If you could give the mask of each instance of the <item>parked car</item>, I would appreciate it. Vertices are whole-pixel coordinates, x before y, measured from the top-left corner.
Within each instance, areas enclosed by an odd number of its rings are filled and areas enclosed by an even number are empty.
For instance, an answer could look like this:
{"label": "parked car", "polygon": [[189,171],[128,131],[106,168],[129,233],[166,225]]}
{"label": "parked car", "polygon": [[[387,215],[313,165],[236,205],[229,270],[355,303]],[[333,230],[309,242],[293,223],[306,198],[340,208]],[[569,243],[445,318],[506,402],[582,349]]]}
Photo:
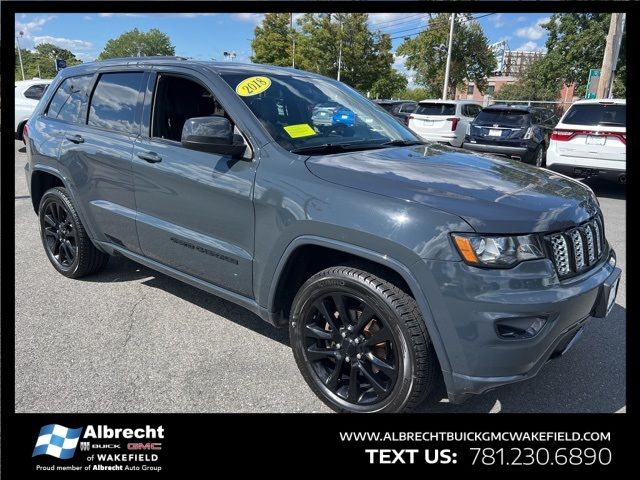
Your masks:
{"label": "parked car", "polygon": [[468,126],[482,109],[480,105],[474,102],[450,100],[422,100],[418,105],[416,109],[408,118],[408,127],[417,134],[420,138],[431,141],[445,142],[457,147],[461,147],[464,141]]}
{"label": "parked car", "polygon": [[517,158],[525,162],[541,167],[545,165],[545,156],[551,132],[557,123],[557,119],[552,110],[536,107],[501,105],[493,105],[483,109],[471,124],[465,139],[464,148],[479,152],[485,152]]}
{"label": "parked car", "polygon": [[313,109],[312,118],[312,122],[314,126],[323,127],[332,127],[338,125],[343,125],[351,127],[355,125],[355,113],[336,102],[327,102],[316,105]]}
{"label": "parked car", "polygon": [[582,100],[574,103],[563,116],[553,131],[547,153],[547,168],[574,177],[589,177],[598,176],[626,184],[626,100],[620,99],[611,100]]}
{"label": "parked car", "polygon": [[[606,240],[602,214],[593,192],[578,181],[508,159],[491,158],[420,141],[415,134],[345,84],[316,74],[266,65],[208,62],[169,57],[138,57],[81,64],[63,69],[46,92],[25,128],[28,160],[25,170],[34,210],[38,214],[43,248],[54,269],[69,279],[98,273],[112,255],[121,255],[246,308],[273,325],[288,328],[294,358],[311,390],[334,410],[353,412],[393,412],[411,410],[424,400],[442,374],[451,403],[537,374],[544,363],[568,350],[591,317],[605,318],[614,304],[620,274],[614,251]],[[313,108],[334,101],[355,114],[353,128],[324,130],[312,127]],[[68,287],[64,302],[73,303],[73,288]]]}
{"label": "parked car", "polygon": [[35,108],[51,81],[52,80],[34,79],[33,80],[19,81],[15,81],[15,120],[14,124],[15,138],[22,141],[22,131],[23,127]]}
{"label": "parked car", "polygon": [[410,100],[381,100],[373,100],[389,113],[395,117],[400,121],[406,125],[408,121],[408,116],[415,111],[417,106],[417,102]]}

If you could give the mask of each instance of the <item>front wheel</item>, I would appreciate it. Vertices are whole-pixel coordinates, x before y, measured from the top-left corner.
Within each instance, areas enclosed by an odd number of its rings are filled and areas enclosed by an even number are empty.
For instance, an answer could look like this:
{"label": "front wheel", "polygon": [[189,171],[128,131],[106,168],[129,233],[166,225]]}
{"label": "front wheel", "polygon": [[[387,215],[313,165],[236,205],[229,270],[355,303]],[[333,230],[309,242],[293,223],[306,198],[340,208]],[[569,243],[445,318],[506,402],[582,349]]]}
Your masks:
{"label": "front wheel", "polygon": [[393,412],[410,411],[427,397],[436,380],[437,362],[429,336],[415,300],[409,295],[385,280],[360,269],[341,266],[328,268],[312,276],[299,290],[292,304],[290,327],[291,344],[296,362],[305,380],[316,395],[332,409],[343,412]]}

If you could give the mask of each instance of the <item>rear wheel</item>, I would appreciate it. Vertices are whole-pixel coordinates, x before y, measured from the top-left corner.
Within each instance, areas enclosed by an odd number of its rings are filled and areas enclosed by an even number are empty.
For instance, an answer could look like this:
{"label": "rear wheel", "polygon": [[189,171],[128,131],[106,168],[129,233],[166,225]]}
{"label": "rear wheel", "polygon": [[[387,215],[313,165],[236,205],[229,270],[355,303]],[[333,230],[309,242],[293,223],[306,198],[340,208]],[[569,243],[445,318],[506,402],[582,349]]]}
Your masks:
{"label": "rear wheel", "polygon": [[529,161],[527,162],[538,167],[544,167],[545,165],[545,153],[544,149],[542,145],[541,145],[537,147],[537,148],[530,157]]}
{"label": "rear wheel", "polygon": [[109,256],[95,248],[88,236],[82,224],[74,206],[65,188],[56,187],[46,191],[41,200],[39,208],[39,215],[41,231],[41,237],[45,251],[51,263],[58,272],[70,278],[78,278],[99,271],[107,264]]}
{"label": "rear wheel", "polygon": [[292,304],[290,327],[291,344],[297,364],[304,378],[316,395],[334,410],[345,412],[391,412],[410,411],[426,398],[435,382],[437,371],[437,361],[423,320],[414,299],[391,283],[360,269],[348,267],[332,267],[315,274],[299,290]]}

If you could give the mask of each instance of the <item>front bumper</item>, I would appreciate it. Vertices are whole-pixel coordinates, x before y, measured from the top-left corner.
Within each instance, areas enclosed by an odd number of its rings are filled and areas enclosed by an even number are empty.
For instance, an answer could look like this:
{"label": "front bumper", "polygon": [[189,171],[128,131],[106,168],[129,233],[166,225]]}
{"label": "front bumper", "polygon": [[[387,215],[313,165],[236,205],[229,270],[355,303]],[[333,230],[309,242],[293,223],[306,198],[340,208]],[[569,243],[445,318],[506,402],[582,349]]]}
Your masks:
{"label": "front bumper", "polygon": [[[552,262],[546,259],[524,262],[511,269],[483,269],[469,266],[462,262],[453,262],[425,260],[419,278],[424,292],[428,292],[428,302],[452,371],[443,371],[450,401],[459,404],[471,395],[479,394],[502,385],[534,377],[548,360],[564,353],[591,317],[607,315],[602,309],[608,302],[610,294],[616,296],[613,287],[620,275],[620,269],[615,267],[615,254],[611,250],[598,265],[587,272],[570,279],[559,281]],[[506,339],[499,336],[497,326],[501,322],[542,317],[546,323],[534,337],[523,339]]]}
{"label": "front bumper", "polygon": [[527,147],[517,146],[513,146],[495,145],[479,143],[472,143],[469,141],[465,141],[462,148],[479,152],[499,154],[502,155],[522,157],[526,155],[529,151]]}

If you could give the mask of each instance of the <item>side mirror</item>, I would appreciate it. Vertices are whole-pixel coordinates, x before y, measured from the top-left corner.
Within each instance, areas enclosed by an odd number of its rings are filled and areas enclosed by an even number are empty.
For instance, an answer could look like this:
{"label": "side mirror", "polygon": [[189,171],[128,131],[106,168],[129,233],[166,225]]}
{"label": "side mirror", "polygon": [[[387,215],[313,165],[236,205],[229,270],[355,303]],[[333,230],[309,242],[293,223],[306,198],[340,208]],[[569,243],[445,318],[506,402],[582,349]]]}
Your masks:
{"label": "side mirror", "polygon": [[244,142],[238,144],[238,136],[233,134],[233,127],[229,119],[222,116],[208,116],[206,117],[196,117],[188,119],[184,124],[181,137],[181,144],[186,148],[211,153],[215,153],[223,155],[229,155],[235,158],[241,158],[246,148]]}

